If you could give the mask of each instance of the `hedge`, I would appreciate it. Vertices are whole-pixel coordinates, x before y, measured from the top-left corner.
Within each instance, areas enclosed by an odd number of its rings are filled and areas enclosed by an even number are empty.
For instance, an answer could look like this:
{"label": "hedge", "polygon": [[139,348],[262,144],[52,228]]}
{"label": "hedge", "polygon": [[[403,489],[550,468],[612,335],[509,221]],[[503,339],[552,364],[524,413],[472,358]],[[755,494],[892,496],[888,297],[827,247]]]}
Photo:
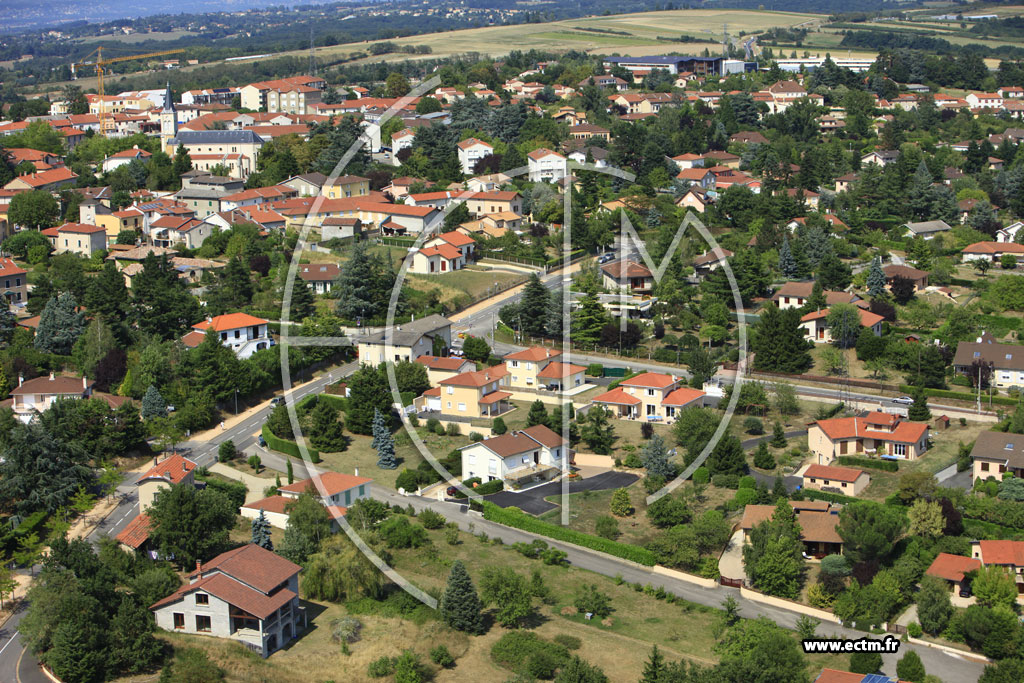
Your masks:
{"label": "hedge", "polygon": [[586,534],[557,525],[542,521],[529,515],[518,508],[502,508],[489,501],[483,501],[483,516],[487,520],[568,543],[584,547],[648,566],[655,566],[656,560],[654,553],[644,548]]}
{"label": "hedge", "polygon": [[[273,434],[265,423],[262,428],[262,435],[266,442],[269,448],[293,457],[301,458],[302,456],[299,447],[295,442],[280,438]],[[314,448],[307,446],[307,450],[310,458],[313,463],[319,463],[320,459],[319,452]]]}
{"label": "hedge", "polygon": [[328,405],[342,412],[346,411],[348,407],[346,397],[325,393],[317,395],[317,400],[325,402]]}
{"label": "hedge", "polygon": [[[482,496],[499,492],[504,490],[504,482],[500,478],[486,483],[481,483],[479,478],[475,477],[462,482],[476,494]],[[465,498],[467,497],[458,487],[453,497],[458,498]],[[473,488],[473,483],[478,483],[477,487]]]}
{"label": "hedge", "polygon": [[857,498],[834,493],[805,488],[800,491],[804,498],[812,500],[821,500],[836,503],[844,504],[857,502],[859,499]]}
{"label": "hedge", "polygon": [[[926,388],[925,392],[928,397],[937,398],[946,398],[971,402],[976,401],[976,395],[948,390]],[[992,404],[1018,406],[1019,400],[1014,398],[998,396],[992,396],[991,399]],[[900,390],[909,393],[916,389],[908,385],[901,385]],[[983,405],[990,400],[988,396],[983,393],[982,398]]]}
{"label": "hedge", "polygon": [[898,461],[881,459],[875,459],[842,455],[837,458],[840,465],[869,468],[892,472],[898,471],[899,467]]}
{"label": "hedge", "polygon": [[985,497],[969,496],[965,498],[963,514],[964,518],[970,518],[992,523],[1019,530],[1024,530],[1024,505],[1014,501]]}
{"label": "hedge", "polygon": [[618,387],[622,382],[637,376],[642,373],[638,372],[628,372],[627,374],[620,378],[614,381],[608,385],[608,392]]}
{"label": "hedge", "polygon": [[985,539],[998,540],[1024,540],[1024,533],[1020,530],[994,523],[965,517],[962,520],[964,535],[974,539],[985,540]]}

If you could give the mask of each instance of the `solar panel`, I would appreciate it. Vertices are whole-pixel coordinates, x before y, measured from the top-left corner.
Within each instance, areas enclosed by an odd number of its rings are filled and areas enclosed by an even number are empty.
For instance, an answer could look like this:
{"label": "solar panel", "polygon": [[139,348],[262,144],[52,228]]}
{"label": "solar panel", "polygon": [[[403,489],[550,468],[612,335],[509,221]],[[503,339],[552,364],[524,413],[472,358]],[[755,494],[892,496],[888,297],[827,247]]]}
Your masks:
{"label": "solar panel", "polygon": [[881,674],[868,674],[862,679],[861,683],[892,683],[892,681],[887,675]]}

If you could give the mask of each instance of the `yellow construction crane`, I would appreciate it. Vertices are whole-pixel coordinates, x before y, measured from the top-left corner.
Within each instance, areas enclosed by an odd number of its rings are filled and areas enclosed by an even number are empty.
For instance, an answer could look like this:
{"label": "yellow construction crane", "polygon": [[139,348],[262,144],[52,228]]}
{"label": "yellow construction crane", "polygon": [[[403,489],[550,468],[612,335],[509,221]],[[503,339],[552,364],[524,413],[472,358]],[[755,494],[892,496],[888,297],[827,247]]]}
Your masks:
{"label": "yellow construction crane", "polygon": [[104,99],[104,68],[112,64],[125,61],[150,58],[182,53],[184,49],[176,49],[153,52],[135,55],[120,56],[106,59],[103,58],[103,47],[98,47],[95,52],[86,57],[86,61],[70,64],[72,79],[76,79],[76,70],[85,67],[95,67],[98,81],[98,93],[100,100],[99,112],[100,126],[100,135],[106,136],[107,132],[107,117],[109,112]]}

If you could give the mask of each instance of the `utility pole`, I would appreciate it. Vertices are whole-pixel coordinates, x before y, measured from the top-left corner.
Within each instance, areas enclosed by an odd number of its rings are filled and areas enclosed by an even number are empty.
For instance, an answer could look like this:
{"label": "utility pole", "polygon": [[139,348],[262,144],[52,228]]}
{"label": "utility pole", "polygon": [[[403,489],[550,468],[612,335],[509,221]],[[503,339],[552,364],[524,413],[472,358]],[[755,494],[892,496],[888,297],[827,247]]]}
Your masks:
{"label": "utility pole", "polygon": [[981,363],[979,363],[978,368],[977,388],[976,411],[977,414],[980,414],[981,410],[981,374],[982,376],[981,367]]}

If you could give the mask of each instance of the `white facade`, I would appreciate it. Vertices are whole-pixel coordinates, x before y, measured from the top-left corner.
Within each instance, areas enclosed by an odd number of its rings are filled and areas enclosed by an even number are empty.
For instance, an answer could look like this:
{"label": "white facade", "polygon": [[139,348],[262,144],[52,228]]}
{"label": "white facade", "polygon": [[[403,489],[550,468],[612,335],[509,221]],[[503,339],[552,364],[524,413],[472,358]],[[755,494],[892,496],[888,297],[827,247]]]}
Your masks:
{"label": "white facade", "polygon": [[458,156],[462,169],[463,175],[474,175],[477,162],[493,153],[493,147],[485,142],[471,138],[463,141],[458,144]]}
{"label": "white facade", "polygon": [[567,176],[567,159],[563,156],[545,149],[543,154],[531,153],[528,157],[528,177],[531,182],[555,182]]}

